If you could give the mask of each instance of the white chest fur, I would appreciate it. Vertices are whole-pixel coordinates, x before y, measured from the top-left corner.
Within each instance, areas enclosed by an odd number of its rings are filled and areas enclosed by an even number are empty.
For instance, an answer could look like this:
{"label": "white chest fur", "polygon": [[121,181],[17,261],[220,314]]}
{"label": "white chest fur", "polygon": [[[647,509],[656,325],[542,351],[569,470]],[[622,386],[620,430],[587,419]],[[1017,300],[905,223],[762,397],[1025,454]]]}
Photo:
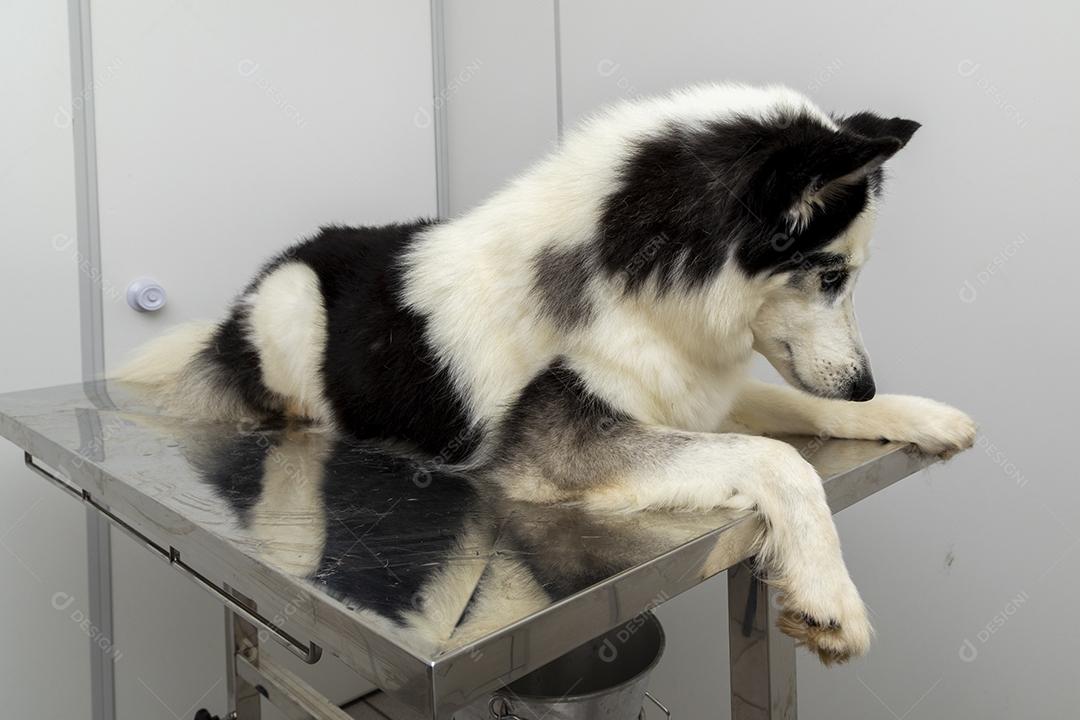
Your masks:
{"label": "white chest fur", "polygon": [[698,356],[672,344],[668,338],[659,336],[646,327],[619,327],[615,324],[601,322],[591,335],[589,347],[580,347],[570,356],[570,363],[582,377],[590,391],[642,422],[692,431],[716,432],[729,413],[746,373],[751,353],[749,336],[732,340],[732,346],[714,348],[711,356]]}

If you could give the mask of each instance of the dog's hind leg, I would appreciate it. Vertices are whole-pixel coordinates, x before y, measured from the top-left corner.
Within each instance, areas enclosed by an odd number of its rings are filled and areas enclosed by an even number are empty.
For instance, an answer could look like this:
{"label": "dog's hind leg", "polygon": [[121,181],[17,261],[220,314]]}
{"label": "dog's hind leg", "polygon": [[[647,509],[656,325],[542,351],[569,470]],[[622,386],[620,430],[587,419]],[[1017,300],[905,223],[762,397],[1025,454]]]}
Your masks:
{"label": "dog's hind leg", "polygon": [[820,398],[794,388],[749,380],[736,399],[730,418],[738,426],[763,434],[801,434],[856,439],[881,439],[913,443],[926,453],[946,456],[972,446],[977,427],[966,414],[945,404],[921,397],[900,395],[880,395],[866,402],[857,402]]}
{"label": "dog's hind leg", "polygon": [[844,564],[837,534],[819,475],[792,446],[769,438],[729,434],[690,433],[642,424],[591,395],[574,371],[557,365],[540,374],[524,391],[498,433],[500,445],[485,475],[515,499],[578,502],[595,511],[616,512],[656,509],[705,510],[728,507],[759,512],[765,527],[758,553],[771,581],[781,588],[784,599],[782,629],[817,651],[824,662],[843,661],[866,650],[872,637],[866,610]]}
{"label": "dog's hind leg", "polygon": [[326,347],[327,323],[325,306],[318,278],[313,269],[304,263],[291,262],[281,265],[260,281],[257,287],[244,301],[247,305],[249,330],[248,339],[258,354],[262,382],[270,392],[283,399],[288,414],[326,422],[333,417],[323,390],[323,366]]}

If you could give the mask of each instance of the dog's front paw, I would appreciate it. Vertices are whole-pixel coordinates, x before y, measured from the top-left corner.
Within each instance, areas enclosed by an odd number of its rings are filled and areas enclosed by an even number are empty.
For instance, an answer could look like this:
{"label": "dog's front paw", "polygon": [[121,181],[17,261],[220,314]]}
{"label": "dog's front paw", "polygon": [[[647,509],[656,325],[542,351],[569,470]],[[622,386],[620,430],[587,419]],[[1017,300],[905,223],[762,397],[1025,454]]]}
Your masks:
{"label": "dog's front paw", "polygon": [[845,587],[835,595],[822,602],[804,603],[790,593],[785,593],[781,599],[782,609],[777,623],[780,630],[796,640],[797,644],[815,652],[823,664],[827,665],[843,663],[866,652],[869,648],[873,633],[866,608],[850,580],[846,580]]}
{"label": "dog's front paw", "polygon": [[975,422],[964,412],[943,403],[921,397],[898,395],[884,395],[871,401],[877,405],[874,409],[875,414],[879,413],[880,435],[887,440],[913,443],[923,452],[944,457],[948,457],[973,445],[977,430]]}

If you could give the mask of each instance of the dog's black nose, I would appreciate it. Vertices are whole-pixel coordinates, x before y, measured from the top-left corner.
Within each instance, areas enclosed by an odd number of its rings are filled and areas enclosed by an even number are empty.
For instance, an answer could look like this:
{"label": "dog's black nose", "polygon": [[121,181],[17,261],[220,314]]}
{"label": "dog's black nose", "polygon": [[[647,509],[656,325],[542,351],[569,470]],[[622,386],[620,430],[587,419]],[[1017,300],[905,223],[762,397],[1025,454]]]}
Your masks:
{"label": "dog's black nose", "polygon": [[867,401],[873,398],[876,393],[876,386],[871,372],[867,371],[863,371],[856,376],[851,384],[848,396],[849,400],[859,402]]}

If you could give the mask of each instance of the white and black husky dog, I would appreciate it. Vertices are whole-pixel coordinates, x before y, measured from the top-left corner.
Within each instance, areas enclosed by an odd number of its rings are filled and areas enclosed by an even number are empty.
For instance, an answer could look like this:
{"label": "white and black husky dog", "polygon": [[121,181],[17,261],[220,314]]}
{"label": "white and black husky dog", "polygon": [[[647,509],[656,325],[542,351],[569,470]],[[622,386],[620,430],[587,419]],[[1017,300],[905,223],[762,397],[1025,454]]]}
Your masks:
{"label": "white and black husky dog", "polygon": [[[296,416],[328,424],[357,437],[405,441],[446,463],[460,463],[497,482],[511,498],[549,503],[573,502],[604,510],[747,508],[762,514],[767,529],[758,555],[785,599],[783,629],[832,662],[865,652],[872,634],[863,602],[849,577],[819,476],[792,446],[761,434],[796,433],[912,442],[927,453],[948,454],[972,445],[976,426],[963,412],[933,401],[909,396],[878,396],[853,311],[852,290],[864,262],[882,186],[882,164],[908,142],[919,123],[865,112],[834,118],[788,88],[712,85],[616,106],[589,119],[545,159],[478,207],[454,220],[355,228],[329,227],[270,262],[242,294],[223,323],[184,327],[148,346],[120,376],[155,388],[164,399],[186,412],[226,417]],[[792,387],[769,386],[746,378],[754,350],[764,355]]]}

